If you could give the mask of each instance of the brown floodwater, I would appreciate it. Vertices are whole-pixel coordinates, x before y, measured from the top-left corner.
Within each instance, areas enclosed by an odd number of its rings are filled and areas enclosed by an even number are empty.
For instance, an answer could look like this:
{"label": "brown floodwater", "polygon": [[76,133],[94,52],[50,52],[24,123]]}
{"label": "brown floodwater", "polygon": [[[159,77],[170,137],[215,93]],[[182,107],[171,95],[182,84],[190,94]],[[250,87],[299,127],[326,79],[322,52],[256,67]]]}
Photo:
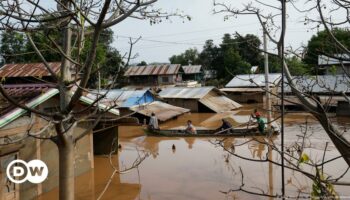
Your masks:
{"label": "brown floodwater", "polygon": [[[223,193],[233,189],[238,189],[242,184],[242,170],[243,176],[244,189],[255,192],[263,191],[267,194],[281,194],[281,172],[279,166],[264,162],[255,162],[242,159],[231,155],[220,146],[213,144],[221,138],[182,138],[148,137],[143,135],[142,127],[119,127],[119,142],[122,146],[118,153],[112,157],[113,164],[121,170],[128,168],[139,155],[148,155],[138,167],[123,174],[116,174],[101,199],[134,200],[138,199],[149,200],[180,200],[253,199],[264,199],[269,198],[240,192]],[[285,142],[287,147],[293,146],[296,141],[300,141],[301,130],[305,130],[305,121],[308,120],[308,132],[311,136],[305,141],[305,151],[313,161],[321,161],[326,142],[331,142],[323,129],[311,116],[305,113],[291,113],[286,115]],[[76,178],[76,199],[97,199],[105,187],[113,172],[111,165],[107,156],[95,156],[95,169]],[[228,119],[236,125],[247,121],[253,107],[245,106],[244,108],[230,113],[212,114],[193,113],[184,115],[161,125],[161,128],[171,128],[183,126],[188,119],[192,120],[195,126],[210,128],[218,127],[222,118]],[[232,144],[236,145],[234,153],[252,159],[264,159],[268,150],[268,147],[256,141],[247,142],[251,137],[241,138],[228,138],[223,142],[223,146],[230,150]],[[287,196],[294,197],[298,195],[306,197],[310,195],[312,181],[299,173],[286,169],[285,184]],[[323,167],[328,176],[336,177],[340,175],[347,169],[347,165],[341,158]],[[350,118],[338,119],[334,117],[334,121],[349,136]],[[325,158],[329,159],[339,155],[333,144],[329,143]],[[350,196],[350,187],[336,186],[335,189],[341,197]],[[57,189],[43,195],[41,199],[57,199]],[[280,163],[280,156],[275,152],[269,158]],[[269,142],[280,143],[280,136],[272,137]],[[346,173],[342,180],[350,183],[350,173]],[[314,174],[316,169],[309,169],[306,165],[301,167]],[[259,141],[264,141],[263,137],[255,137]]]}

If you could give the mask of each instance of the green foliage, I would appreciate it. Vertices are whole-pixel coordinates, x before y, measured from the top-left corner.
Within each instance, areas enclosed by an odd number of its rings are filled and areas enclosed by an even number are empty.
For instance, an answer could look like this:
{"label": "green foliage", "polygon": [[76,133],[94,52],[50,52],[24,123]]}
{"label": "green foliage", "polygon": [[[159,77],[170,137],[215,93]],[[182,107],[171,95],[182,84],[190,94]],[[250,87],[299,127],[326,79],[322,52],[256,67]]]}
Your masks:
{"label": "green foliage", "polygon": [[8,32],[3,32],[1,35],[1,39],[0,52],[3,58],[3,62],[5,62],[1,64],[8,63],[24,62],[24,58],[23,53],[27,52],[26,51],[25,47],[22,45],[27,42],[23,34],[18,33],[14,31],[6,31]]}
{"label": "green foliage", "polygon": [[[224,67],[218,68],[217,71],[218,77],[221,77],[227,79],[225,80],[230,80],[233,75],[249,73],[251,65],[247,62],[243,60],[238,51],[232,48],[230,48],[226,50],[223,55],[223,59]],[[227,74],[231,74],[231,78],[230,76],[227,76]]]}
{"label": "green foliage", "polygon": [[[178,64],[187,65],[189,60],[191,60],[193,64],[201,64],[205,69],[216,70],[217,72],[217,78],[226,82],[231,79],[235,75],[240,74],[249,73],[252,65],[261,65],[263,59],[262,55],[257,48],[261,45],[259,38],[254,35],[249,34],[245,36],[241,36],[237,34],[234,37],[230,34],[227,33],[223,36],[221,44],[217,47],[213,42],[213,40],[208,40],[206,41],[202,51],[200,53],[195,49],[188,49],[183,53],[179,55],[174,55],[168,59],[171,61],[169,62]],[[218,83],[213,83],[214,85]]]}
{"label": "green foliage", "polygon": [[174,55],[171,57],[169,59],[172,64],[176,64],[187,65],[191,63],[192,64],[199,64],[199,54],[197,49],[195,48],[190,48],[183,53],[179,55]]}
{"label": "green foliage", "polygon": [[[313,69],[317,66],[318,60],[318,55],[323,54],[331,54],[329,55],[337,54],[341,54],[342,52],[325,30],[319,32],[310,39],[307,46],[307,51],[306,53],[303,61],[307,64],[308,64],[311,69]],[[350,31],[346,29],[336,29],[332,30],[332,32],[335,37],[340,42],[347,48],[350,48],[350,41],[349,39],[350,35]]]}
{"label": "green foliage", "polygon": [[[268,57],[269,63],[269,71],[272,73],[280,73],[282,69],[281,68],[281,62],[279,58],[280,57],[274,56],[270,56]],[[262,63],[260,66],[264,66]],[[262,68],[263,67],[259,68],[262,69]],[[260,71],[262,71],[261,69]]]}
{"label": "green foliage", "polygon": [[290,71],[292,75],[297,76],[310,74],[311,73],[310,69],[307,64],[303,63],[301,60],[294,56],[291,58],[287,58],[286,61],[288,65]]}
{"label": "green foliage", "polygon": [[247,34],[246,36],[241,36],[243,37],[238,36],[237,35],[235,40],[238,44],[238,49],[240,56],[241,54],[242,59],[249,63],[253,66],[259,66],[257,65],[263,66],[263,56],[260,51],[259,48],[261,44],[261,43],[260,39],[256,36],[251,34]]}
{"label": "green foliage", "polygon": [[312,200],[323,199],[333,199],[338,200],[339,198],[339,196],[335,190],[334,185],[326,181],[327,179],[320,169],[316,168],[316,177],[313,182],[312,186],[311,197]]}
{"label": "green foliage", "polygon": [[332,75],[336,75],[337,71],[337,70],[336,66],[332,65],[329,70],[329,71]]}
{"label": "green foliage", "polygon": [[305,153],[304,153],[300,156],[299,163],[308,163],[310,161],[309,156]]}
{"label": "green foliage", "polygon": [[[3,31],[1,34],[0,52],[4,59],[5,63],[22,63],[26,62],[30,63],[35,62],[43,62],[37,54],[36,54],[34,49],[27,39],[27,38],[23,33]],[[122,63],[122,59],[121,56],[117,50],[110,46],[113,41],[113,31],[110,29],[105,29],[101,34],[96,50],[96,58],[92,70],[93,72],[100,68],[101,75],[102,79],[107,79],[113,75],[116,75],[117,72]],[[55,47],[53,42],[48,39],[51,38],[56,44],[61,45],[62,34],[56,31],[46,32],[44,29],[43,31],[32,33],[31,36],[37,47],[48,62],[61,62],[62,56]],[[92,44],[92,40],[91,36],[87,36],[84,41],[83,47],[80,51],[76,48],[72,49],[72,58],[76,60],[80,60],[80,63],[84,64],[84,62],[89,55],[89,50]],[[92,74],[89,83],[89,87],[96,87],[97,74]],[[76,41],[77,38],[73,36],[72,43]]]}
{"label": "green foliage", "polygon": [[143,61],[141,61],[141,62],[136,65],[139,66],[146,66],[147,64],[147,62]]}

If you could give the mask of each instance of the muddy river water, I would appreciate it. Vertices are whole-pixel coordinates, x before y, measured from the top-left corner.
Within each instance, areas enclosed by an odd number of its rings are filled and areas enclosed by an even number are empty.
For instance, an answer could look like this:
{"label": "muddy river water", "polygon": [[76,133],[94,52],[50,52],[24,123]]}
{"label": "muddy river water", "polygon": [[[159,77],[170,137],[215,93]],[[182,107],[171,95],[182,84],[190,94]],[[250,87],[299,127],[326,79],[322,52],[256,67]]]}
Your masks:
{"label": "muddy river water", "polygon": [[[257,196],[242,191],[226,193],[226,192],[240,188],[243,182],[243,188],[250,191],[272,195],[281,194],[281,172],[279,166],[265,162],[256,162],[242,159],[231,155],[220,146],[214,144],[220,138],[161,138],[144,136],[141,127],[119,127],[119,142],[122,146],[118,153],[112,157],[112,162],[120,170],[130,167],[138,156],[148,155],[138,167],[122,174],[115,174],[101,199],[132,200],[136,199],[151,200],[177,200],[202,199],[206,200],[227,199],[269,199],[269,197]],[[320,125],[307,114],[300,113],[286,115],[285,142],[287,147],[292,146],[296,141],[300,141],[301,130],[304,130],[305,120],[308,119],[308,132],[310,136],[305,143],[305,151],[312,161],[321,161],[325,146],[329,142],[325,158],[329,159],[338,156],[338,152]],[[108,156],[95,156],[95,169],[78,177],[76,181],[76,199],[97,199],[105,187],[113,172]],[[195,125],[210,128],[219,127],[221,118],[231,117],[231,123],[242,123],[248,120],[253,108],[248,106],[233,113],[219,114],[187,114],[169,122],[162,124],[160,128],[170,128],[184,125],[187,119],[191,119]],[[234,144],[236,154],[253,159],[264,159],[268,150],[267,146],[256,141],[246,142],[252,138],[244,138],[227,138],[222,145],[228,149]],[[287,196],[294,197],[298,196],[307,198],[310,194],[312,181],[299,173],[286,169],[285,184]],[[339,159],[323,167],[327,176],[338,177],[348,168],[343,159]],[[343,131],[350,128],[350,118],[340,119],[333,118]],[[342,186],[335,186],[336,190],[341,197],[350,197],[350,187]],[[42,196],[43,199],[57,199],[57,189]],[[280,163],[280,156],[275,152],[269,158]],[[270,142],[280,144],[280,136],[270,138]],[[343,181],[350,182],[350,172],[344,175]],[[256,140],[265,140],[256,136]],[[349,130],[343,134],[350,134]],[[315,173],[315,169],[309,172]],[[305,170],[309,170],[305,165]]]}

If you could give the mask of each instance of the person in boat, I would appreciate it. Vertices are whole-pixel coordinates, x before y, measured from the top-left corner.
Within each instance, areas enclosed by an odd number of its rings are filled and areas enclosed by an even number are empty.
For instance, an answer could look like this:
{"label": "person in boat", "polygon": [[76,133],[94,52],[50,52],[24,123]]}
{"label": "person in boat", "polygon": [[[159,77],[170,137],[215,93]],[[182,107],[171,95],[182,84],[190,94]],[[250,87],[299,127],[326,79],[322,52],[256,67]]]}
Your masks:
{"label": "person in boat", "polygon": [[260,111],[259,113],[257,109],[254,109],[254,113],[252,114],[251,115],[252,118],[257,119],[259,117],[261,117]]}
{"label": "person in boat", "polygon": [[151,130],[159,130],[158,120],[156,116],[155,117],[155,113],[152,113],[150,118],[148,128]]}
{"label": "person in boat", "polygon": [[197,132],[194,126],[193,125],[191,120],[188,120],[187,122],[187,126],[185,130],[186,133],[193,134],[197,134]]}
{"label": "person in boat", "polygon": [[[232,126],[230,122],[225,119],[222,119],[222,124],[219,128],[218,130],[219,132],[222,131],[221,134],[226,133],[227,133],[231,132],[232,128]],[[227,130],[225,131],[223,130]]]}
{"label": "person in boat", "polygon": [[265,121],[261,118],[263,117],[259,116],[255,119],[257,119],[258,126],[257,127],[258,131],[263,134],[265,131]]}

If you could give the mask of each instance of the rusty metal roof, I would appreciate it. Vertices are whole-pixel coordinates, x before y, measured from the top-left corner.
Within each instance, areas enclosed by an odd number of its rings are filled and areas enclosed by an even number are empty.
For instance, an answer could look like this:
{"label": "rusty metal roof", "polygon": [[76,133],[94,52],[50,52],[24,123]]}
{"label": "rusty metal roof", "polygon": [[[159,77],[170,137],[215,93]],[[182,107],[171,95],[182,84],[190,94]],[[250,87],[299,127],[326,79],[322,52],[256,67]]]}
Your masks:
{"label": "rusty metal roof", "polygon": [[161,121],[163,122],[183,114],[188,112],[191,110],[171,105],[163,102],[158,101],[154,101],[156,102],[153,102],[144,106],[137,106],[131,107],[131,111],[132,110],[143,115],[150,117],[152,113],[155,113],[156,117]]}
{"label": "rusty metal roof", "polygon": [[138,76],[157,75],[167,75],[178,74],[181,69],[181,65],[177,64],[165,64],[163,65],[158,65],[138,66],[130,66],[125,73],[124,76]]}
{"label": "rusty metal roof", "polygon": [[[42,94],[46,93],[49,89],[53,88],[53,85],[47,84],[10,84],[6,85],[2,85],[6,92],[8,94],[7,95],[15,99],[17,102],[22,103],[28,102],[30,100]],[[5,113],[9,112],[9,111],[14,109],[16,106],[10,103],[0,94],[0,103],[1,101],[0,110],[0,116],[1,116]]]}
{"label": "rusty metal roof", "polygon": [[184,68],[184,73],[187,74],[191,74],[204,73],[202,69],[202,66],[200,65],[190,65],[188,66],[182,66],[183,70]]}
{"label": "rusty metal roof", "polygon": [[54,87],[53,85],[49,84],[7,84],[9,85],[4,85],[3,87],[8,95],[11,97],[16,98],[22,98],[20,99],[27,97],[34,97],[40,94],[45,92],[49,89]]}
{"label": "rusty metal roof", "polygon": [[[50,72],[47,70],[43,63],[21,63],[17,64],[6,64],[2,67],[0,69],[0,77],[36,77],[51,76]],[[59,62],[50,62],[49,64],[51,68],[56,74],[60,71],[60,67],[61,63]]]}
{"label": "rusty metal roof", "polygon": [[214,90],[222,94],[219,90],[214,87],[195,87],[191,88],[187,87],[174,87],[172,88],[164,88],[159,94],[160,97],[165,98],[175,98],[194,99],[199,99],[203,97],[211,91]]}

